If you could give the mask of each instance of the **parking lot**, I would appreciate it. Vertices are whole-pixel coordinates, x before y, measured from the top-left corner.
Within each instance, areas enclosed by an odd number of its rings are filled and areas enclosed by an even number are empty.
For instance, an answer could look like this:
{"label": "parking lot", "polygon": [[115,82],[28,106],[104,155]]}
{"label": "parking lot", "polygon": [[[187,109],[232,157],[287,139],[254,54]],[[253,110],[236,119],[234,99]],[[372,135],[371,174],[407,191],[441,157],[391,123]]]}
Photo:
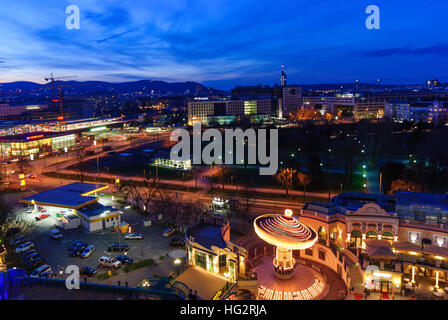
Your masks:
{"label": "parking lot", "polygon": [[[129,245],[129,250],[126,255],[131,258],[136,262],[150,258],[157,262],[160,260],[160,256],[166,256],[169,250],[169,239],[162,237],[163,230],[167,228],[159,224],[153,224],[147,228],[143,224],[143,216],[131,209],[123,209],[121,220],[129,223],[132,228],[132,232],[136,232],[144,235],[144,240],[125,240],[124,235],[110,229],[101,231],[94,233],[88,233],[85,229],[81,227],[69,230],[59,229],[63,235],[63,239],[57,240],[51,239],[48,232],[55,227],[56,223],[55,213],[61,211],[61,209],[47,207],[47,212],[51,216],[39,221],[35,221],[35,217],[40,215],[40,212],[34,213],[26,213],[26,208],[22,207],[16,207],[15,212],[22,213],[34,224],[33,232],[27,238],[35,244],[35,248],[39,253],[58,275],[59,278],[65,276],[59,272],[69,265],[88,266],[97,269],[99,274],[106,272],[111,269],[103,267],[98,267],[98,258],[102,256],[116,257],[124,252],[108,252],[106,248],[110,245],[118,242]],[[80,240],[90,245],[91,244],[95,245],[95,250],[88,258],[74,257],[70,257],[67,249],[75,240]],[[183,235],[178,233],[170,237],[183,237]]]}

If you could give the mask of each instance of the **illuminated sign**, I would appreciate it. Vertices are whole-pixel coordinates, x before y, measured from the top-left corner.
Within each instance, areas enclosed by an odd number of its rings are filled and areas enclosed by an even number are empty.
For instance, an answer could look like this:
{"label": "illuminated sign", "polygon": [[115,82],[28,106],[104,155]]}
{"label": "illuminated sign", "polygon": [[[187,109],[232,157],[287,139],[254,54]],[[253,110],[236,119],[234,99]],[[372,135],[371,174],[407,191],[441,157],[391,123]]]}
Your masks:
{"label": "illuminated sign", "polygon": [[64,120],[64,116],[59,116],[58,115],[57,120],[61,121]]}
{"label": "illuminated sign", "polygon": [[25,139],[30,140],[38,139],[43,138],[44,138],[44,135],[42,134],[40,135],[30,136]]}

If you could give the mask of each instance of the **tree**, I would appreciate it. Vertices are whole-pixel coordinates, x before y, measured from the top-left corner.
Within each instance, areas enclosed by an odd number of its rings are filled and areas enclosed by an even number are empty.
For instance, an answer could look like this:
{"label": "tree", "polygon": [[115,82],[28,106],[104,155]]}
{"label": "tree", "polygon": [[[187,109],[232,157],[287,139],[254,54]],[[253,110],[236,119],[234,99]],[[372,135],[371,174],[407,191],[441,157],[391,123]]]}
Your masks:
{"label": "tree", "polygon": [[140,199],[144,213],[148,212],[153,202],[157,196],[159,188],[158,183],[154,180],[156,179],[149,180],[151,181],[146,180],[144,181],[143,186],[142,186],[138,188],[140,196]]}
{"label": "tree", "polygon": [[120,193],[123,194],[124,198],[132,204],[137,207],[140,208],[140,201],[141,201],[140,197],[140,193],[137,186],[133,180],[129,180],[128,183],[124,184],[120,184],[119,189]]}
{"label": "tree", "polygon": [[193,177],[195,180],[195,192],[197,192],[198,180],[199,177],[201,172],[200,168],[196,167],[192,167],[191,170],[191,174],[192,172]]}
{"label": "tree", "polygon": [[287,195],[291,194],[292,197],[292,193],[293,183],[297,178],[297,170],[293,169],[286,168],[274,175],[275,179],[279,182],[285,191]]}
{"label": "tree", "polygon": [[80,178],[80,182],[83,183],[84,181],[84,174],[85,172],[84,163],[83,161],[85,157],[85,153],[83,149],[76,150],[75,157],[78,163],[77,167],[79,172]]}
{"label": "tree", "polygon": [[142,185],[141,185],[131,180],[126,184],[120,184],[120,191],[128,201],[141,210],[145,213],[149,211],[150,206],[151,206],[153,201],[157,198],[158,192],[159,187],[157,182],[153,179],[149,181],[145,180]]}
{"label": "tree", "polygon": [[402,179],[397,179],[392,182],[391,186],[390,193],[393,193],[395,191],[403,191],[418,192],[422,192],[423,189],[422,186],[418,184],[411,181],[407,181]]}
{"label": "tree", "polygon": [[207,216],[208,211],[206,207],[198,200],[194,201],[189,201],[184,204],[183,208],[184,218],[185,222],[189,223],[190,222],[195,222]]}
{"label": "tree", "polygon": [[6,203],[4,199],[3,194],[0,193],[0,244],[4,244],[7,248],[8,252],[8,256],[13,264],[20,263],[19,257],[15,253],[14,248],[9,245],[9,241],[5,241],[6,233],[12,228],[20,228],[20,233],[25,235],[31,232],[34,226],[33,222],[26,218],[24,214],[12,214],[10,206]]}
{"label": "tree", "polygon": [[163,190],[159,190],[159,198],[158,198],[160,205],[160,211],[164,216],[168,216],[171,220],[173,226],[176,226],[176,222],[179,215],[182,211],[183,207],[183,196],[177,192],[173,193],[168,191]]}
{"label": "tree", "polygon": [[297,174],[297,178],[298,182],[303,188],[303,196],[305,200],[306,192],[306,186],[311,183],[311,178],[306,173],[298,172]]}

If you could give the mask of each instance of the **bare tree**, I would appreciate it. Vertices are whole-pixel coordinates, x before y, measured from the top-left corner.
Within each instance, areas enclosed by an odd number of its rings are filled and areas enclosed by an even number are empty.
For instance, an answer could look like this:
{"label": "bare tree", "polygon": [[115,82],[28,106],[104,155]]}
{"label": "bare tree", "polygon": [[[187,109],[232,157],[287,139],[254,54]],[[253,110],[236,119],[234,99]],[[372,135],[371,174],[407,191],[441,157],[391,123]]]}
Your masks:
{"label": "bare tree", "polygon": [[182,212],[183,206],[183,196],[177,192],[175,193],[163,190],[159,190],[159,197],[160,211],[164,216],[168,216],[175,227],[177,219]]}
{"label": "bare tree", "polygon": [[[247,183],[244,182],[242,185],[239,193],[244,200],[244,204],[242,208],[244,208],[245,211],[249,212],[252,206],[255,201],[254,196],[255,196],[255,192],[251,184]],[[238,205],[236,209],[241,210],[241,206]]]}
{"label": "bare tree", "polygon": [[198,180],[201,171],[200,168],[196,167],[192,167],[191,171],[194,179],[195,179],[195,192],[197,192]]}
{"label": "bare tree", "polygon": [[120,188],[120,192],[124,195],[124,198],[131,202],[133,205],[140,209],[141,208],[142,198],[141,191],[140,191],[138,186],[134,181],[130,180],[127,184],[121,184],[119,188]]}
{"label": "bare tree", "polygon": [[24,217],[24,214],[13,214],[11,208],[5,201],[2,194],[0,194],[0,237],[1,243],[5,245],[7,249],[8,253],[8,258],[9,262],[15,265],[20,262],[19,258],[13,249],[10,245],[9,239],[6,239],[8,231],[13,228],[18,228],[21,234],[27,235],[33,230],[34,224],[29,220]]}
{"label": "bare tree", "polygon": [[207,216],[208,211],[205,205],[204,205],[198,200],[194,201],[190,201],[184,204],[183,209],[184,218],[185,222],[189,223],[190,222],[195,222]]}
{"label": "bare tree", "polygon": [[84,182],[84,178],[85,170],[84,165],[85,153],[83,149],[78,149],[80,150],[76,150],[75,155],[75,159],[77,160],[78,164],[77,166],[80,177],[81,184],[82,183]]}
{"label": "bare tree", "polygon": [[149,181],[145,179],[144,184],[142,187],[138,188],[139,194],[139,198],[141,202],[142,206],[142,208],[145,213],[148,212],[153,202],[156,198],[158,194],[159,187],[157,182],[153,179]]}

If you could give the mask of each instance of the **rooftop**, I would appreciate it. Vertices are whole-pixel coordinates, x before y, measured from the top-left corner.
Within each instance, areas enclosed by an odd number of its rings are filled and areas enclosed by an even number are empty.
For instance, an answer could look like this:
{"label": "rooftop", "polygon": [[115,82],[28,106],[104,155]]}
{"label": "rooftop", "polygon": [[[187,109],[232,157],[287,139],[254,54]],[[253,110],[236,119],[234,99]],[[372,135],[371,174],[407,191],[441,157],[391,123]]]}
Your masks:
{"label": "rooftop", "polygon": [[186,236],[189,237],[189,236],[193,237],[195,242],[206,248],[211,249],[212,245],[221,248],[227,248],[227,244],[224,239],[222,235],[222,229],[221,231],[222,226],[218,223],[217,224],[201,221],[196,223],[189,227],[186,232]]}
{"label": "rooftop", "polygon": [[115,210],[115,208],[111,206],[105,206],[102,204],[98,202],[94,202],[94,203],[89,204],[86,206],[82,207],[79,211],[80,212],[85,216],[89,217],[94,217],[102,214],[103,213],[110,212]]}
{"label": "rooftop", "polygon": [[88,195],[98,191],[107,188],[107,185],[96,184],[92,183],[84,183],[76,182],[69,184],[63,186],[26,197],[20,200],[20,202],[31,203],[60,207],[71,208],[80,208],[98,200],[98,198],[93,196]]}
{"label": "rooftop", "polygon": [[1,136],[0,138],[0,142],[24,142],[43,139],[46,139],[59,136],[63,136],[68,135],[74,133],[69,131],[68,131],[66,132],[36,132],[28,133],[13,135]]}
{"label": "rooftop", "polygon": [[353,192],[342,193],[332,198],[329,202],[317,201],[312,201],[305,204],[303,208],[305,210],[317,211],[317,212],[328,215],[338,214],[344,214],[350,211],[355,211],[362,207],[368,203],[374,203],[378,205],[387,212],[394,213],[405,207],[416,206],[431,208],[437,210],[444,210],[448,211],[448,195],[441,194],[401,191],[397,191],[393,194],[380,194]]}

